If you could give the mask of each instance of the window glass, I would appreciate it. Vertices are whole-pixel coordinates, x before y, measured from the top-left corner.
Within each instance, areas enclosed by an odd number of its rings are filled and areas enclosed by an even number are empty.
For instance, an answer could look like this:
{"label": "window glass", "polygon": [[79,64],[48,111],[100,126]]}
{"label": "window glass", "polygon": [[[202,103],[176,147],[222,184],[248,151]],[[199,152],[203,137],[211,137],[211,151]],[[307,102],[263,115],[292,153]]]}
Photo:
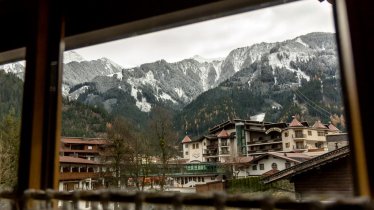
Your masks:
{"label": "window glass", "polygon": [[260,170],[264,170],[264,164],[259,164],[260,168]]}
{"label": "window glass", "polygon": [[[104,165],[112,170],[113,174],[98,173],[93,180],[97,184],[91,189],[106,188],[151,191],[179,191],[181,184],[195,190],[193,182],[198,177],[210,177],[206,181],[226,179],[229,183],[235,179],[243,179],[242,183],[252,183],[252,176],[273,182],[272,177],[275,170],[281,171],[304,163],[323,154],[328,159],[329,148],[336,148],[335,142],[346,134],[344,111],[341,94],[339,61],[331,5],[326,1],[306,0],[174,28],[66,52],[64,58],[62,133],[64,141],[74,144],[70,149],[62,148],[60,154],[76,158],[72,168],[82,166],[82,159],[90,158],[99,168]],[[344,158],[334,166],[334,172],[347,175],[340,179],[350,179]],[[285,191],[292,191],[291,197],[309,194],[291,186]],[[276,181],[284,181],[293,186],[290,180],[300,175],[295,173]],[[94,151],[84,151],[84,146],[95,141]],[[227,191],[241,193],[244,188],[235,188]],[[347,194],[351,193],[351,182],[346,183]],[[192,150],[183,152],[183,143],[186,150],[191,143]],[[199,144],[203,141],[204,151],[199,151]],[[255,192],[260,194],[274,192],[270,190]],[[144,180],[158,177],[153,183]],[[299,174],[314,174],[307,170]],[[335,186],[329,185],[328,189],[333,191]],[[313,136],[311,131],[318,132],[318,136]],[[251,161],[261,162],[258,167]],[[253,193],[248,185],[246,191]],[[321,181],[321,176],[313,179]]]}
{"label": "window glass", "polygon": [[17,184],[17,180],[18,160],[20,137],[21,115],[22,106],[23,88],[25,65],[24,60],[19,62],[11,63],[0,65],[0,190],[12,190]]}

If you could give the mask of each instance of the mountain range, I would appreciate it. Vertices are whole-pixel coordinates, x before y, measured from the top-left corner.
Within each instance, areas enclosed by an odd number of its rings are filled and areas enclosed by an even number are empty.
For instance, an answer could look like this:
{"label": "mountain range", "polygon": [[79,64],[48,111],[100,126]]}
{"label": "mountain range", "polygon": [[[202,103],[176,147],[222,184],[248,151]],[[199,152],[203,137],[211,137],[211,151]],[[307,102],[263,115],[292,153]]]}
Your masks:
{"label": "mountain range", "polygon": [[[299,114],[307,119],[322,118],[327,120],[334,114],[340,116],[343,112],[341,96],[339,69],[335,34],[329,33],[315,32],[280,42],[272,43],[260,43],[232,50],[225,58],[207,59],[197,55],[177,62],[171,63],[161,60],[131,68],[125,68],[106,58],[88,61],[74,51],[64,52],[63,94],[68,101],[76,101],[97,107],[101,107],[113,115],[121,115],[135,122],[145,121],[154,107],[161,106],[171,111],[175,116],[175,126],[181,133],[188,132],[196,135],[204,132],[207,128],[224,120],[238,118],[246,118],[260,112],[267,112],[265,120],[276,121],[288,120],[293,114]],[[23,78],[24,63],[21,62],[0,66],[6,72],[14,72],[18,77]]]}

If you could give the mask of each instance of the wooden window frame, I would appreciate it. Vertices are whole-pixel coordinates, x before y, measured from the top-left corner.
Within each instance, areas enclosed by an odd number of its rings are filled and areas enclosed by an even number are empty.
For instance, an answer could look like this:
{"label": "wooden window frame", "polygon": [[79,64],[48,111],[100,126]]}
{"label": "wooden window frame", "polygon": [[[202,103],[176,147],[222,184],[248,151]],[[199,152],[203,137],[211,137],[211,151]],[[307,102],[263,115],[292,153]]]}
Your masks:
{"label": "wooden window frame", "polygon": [[[142,34],[150,32],[222,16],[271,6],[287,2],[282,0],[268,0],[206,1],[206,4],[196,3],[197,6],[183,9],[179,8],[171,12],[137,21],[129,22],[85,33],[64,37],[64,18],[59,8],[63,8],[60,1],[46,0],[34,0],[28,5],[33,7],[29,9],[28,40],[25,47],[4,52],[0,52],[0,63],[26,58],[26,67],[23,103],[18,181],[18,190],[22,191],[29,188],[42,189],[52,188],[57,190],[58,172],[58,150],[61,126],[61,58],[66,44],[66,50],[127,37],[137,34]],[[370,152],[374,150],[374,144],[370,140],[372,136],[371,128],[374,117],[373,106],[370,90],[374,76],[372,72],[374,66],[370,54],[374,47],[373,28],[369,22],[374,19],[373,4],[372,0],[328,0],[334,4],[334,13],[342,77],[342,81],[348,130],[351,141],[351,147],[355,194],[372,197],[374,192],[374,177],[374,168],[369,166],[374,164],[374,154]]]}

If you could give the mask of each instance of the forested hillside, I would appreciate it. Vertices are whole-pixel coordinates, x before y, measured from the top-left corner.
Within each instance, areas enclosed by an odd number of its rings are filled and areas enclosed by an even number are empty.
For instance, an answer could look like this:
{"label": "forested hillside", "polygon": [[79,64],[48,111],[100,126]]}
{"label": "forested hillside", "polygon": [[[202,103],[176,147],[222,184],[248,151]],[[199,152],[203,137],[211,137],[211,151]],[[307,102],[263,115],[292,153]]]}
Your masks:
{"label": "forested hillside", "polygon": [[15,74],[11,73],[4,73],[6,72],[0,69],[0,121],[12,108],[13,110],[15,115],[19,116],[21,112],[22,102],[23,84],[22,80],[18,78]]}

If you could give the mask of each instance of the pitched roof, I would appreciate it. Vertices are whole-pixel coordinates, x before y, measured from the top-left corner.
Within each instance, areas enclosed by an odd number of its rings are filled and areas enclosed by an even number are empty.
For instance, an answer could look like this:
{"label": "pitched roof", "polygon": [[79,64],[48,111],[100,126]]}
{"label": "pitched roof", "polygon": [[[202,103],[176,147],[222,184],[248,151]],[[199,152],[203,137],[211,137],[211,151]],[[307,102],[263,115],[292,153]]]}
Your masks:
{"label": "pitched roof", "polygon": [[272,152],[268,152],[264,154],[259,156],[260,157],[255,158],[249,162],[250,164],[258,161],[268,156],[271,156],[286,160],[287,161],[295,162],[296,163],[300,163],[309,159],[311,159],[312,158],[306,155],[291,153],[284,153]]}
{"label": "pitched roof", "polygon": [[327,127],[326,126],[322,124],[320,120],[317,120],[312,127],[314,128],[323,129],[327,129]]}
{"label": "pitched roof", "polygon": [[280,171],[276,169],[272,169],[262,174],[263,177],[268,176],[269,176],[278,172]]}
{"label": "pitched roof", "polygon": [[332,162],[347,156],[349,156],[350,153],[349,146],[345,146],[340,148],[324,154],[316,157],[304,162],[283,170],[276,173],[267,177],[263,178],[263,183],[268,183],[287,178],[294,176],[298,174],[306,172],[310,170]]}
{"label": "pitched roof", "polygon": [[246,165],[255,158],[252,156],[246,156],[240,157],[241,156],[233,158],[233,160],[231,161],[229,161],[222,164],[233,164],[242,165]]}
{"label": "pitched roof", "polygon": [[225,137],[229,137],[229,135],[225,129],[224,129],[216,136],[220,138]]}
{"label": "pitched roof", "polygon": [[86,144],[93,145],[93,144],[100,145],[109,143],[104,139],[88,138],[87,139],[83,138],[78,138],[64,137],[62,138],[61,139],[61,143],[79,144]]}
{"label": "pitched roof", "polygon": [[341,131],[331,123],[328,125],[328,129],[331,131]]}
{"label": "pitched roof", "polygon": [[293,118],[293,119],[289,125],[289,127],[303,127],[303,125],[295,118]]}
{"label": "pitched roof", "polygon": [[182,143],[187,143],[192,141],[188,135],[186,135],[182,141]]}
{"label": "pitched roof", "polygon": [[275,152],[271,152],[272,155],[275,156],[282,158],[286,158],[286,159],[299,162],[303,162],[312,158],[308,155],[300,153],[285,153]]}
{"label": "pitched roof", "polygon": [[96,162],[91,160],[81,158],[66,156],[60,156],[59,158],[59,162],[62,163],[71,163],[88,164],[100,164]]}

